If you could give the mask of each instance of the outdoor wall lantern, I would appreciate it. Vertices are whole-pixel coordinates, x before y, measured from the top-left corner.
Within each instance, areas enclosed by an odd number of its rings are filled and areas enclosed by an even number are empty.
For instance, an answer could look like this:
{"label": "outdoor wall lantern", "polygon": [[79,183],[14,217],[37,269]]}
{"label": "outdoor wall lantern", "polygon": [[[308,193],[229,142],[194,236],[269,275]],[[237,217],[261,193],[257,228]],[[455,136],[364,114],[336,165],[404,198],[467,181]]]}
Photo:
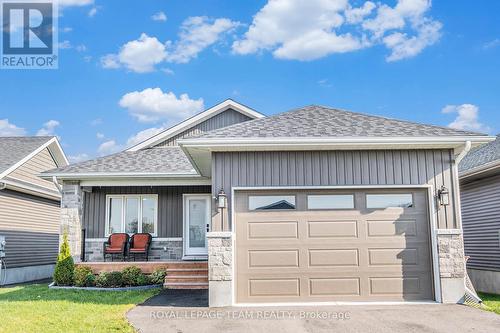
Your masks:
{"label": "outdoor wall lantern", "polygon": [[218,208],[221,209],[227,208],[227,196],[223,189],[221,189],[218,194]]}
{"label": "outdoor wall lantern", "polygon": [[440,189],[438,191],[438,196],[440,204],[440,205],[444,206],[448,206],[450,203],[450,199],[449,195],[450,195],[449,191],[443,184]]}

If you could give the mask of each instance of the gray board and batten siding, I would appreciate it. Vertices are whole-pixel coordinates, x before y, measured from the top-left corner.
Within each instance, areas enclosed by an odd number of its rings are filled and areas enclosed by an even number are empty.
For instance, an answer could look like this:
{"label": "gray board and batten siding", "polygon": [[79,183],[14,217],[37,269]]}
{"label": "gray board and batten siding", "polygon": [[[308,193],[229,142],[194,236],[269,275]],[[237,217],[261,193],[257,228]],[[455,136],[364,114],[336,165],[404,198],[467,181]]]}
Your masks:
{"label": "gray board and batten siding", "polygon": [[253,119],[241,113],[231,109],[228,109],[182,132],[156,145],[155,147],[173,146],[177,146],[177,140],[188,137],[198,135],[214,130],[250,120]]}
{"label": "gray board and batten siding", "polygon": [[[278,152],[213,152],[212,157],[212,192],[214,196],[223,188],[230,198],[232,187],[297,186],[348,186],[377,185],[433,185],[436,194],[443,184],[450,190],[450,205],[442,207],[438,205],[437,220],[438,228],[449,229],[459,228],[456,209],[456,189],[457,179],[456,168],[453,168],[454,158],[452,150],[444,149],[440,150],[390,150],[348,151],[300,151]],[[231,205],[229,200],[229,210]]]}
{"label": "gray board and batten siding", "polygon": [[467,264],[468,268],[485,270],[500,271],[500,174],[497,175],[461,183],[461,194],[462,222],[464,233],[465,254],[470,257]]}
{"label": "gray board and batten siding", "polygon": [[183,194],[201,194],[210,193],[211,189],[210,186],[121,186],[117,187],[93,187],[91,192],[84,191],[83,214],[83,226],[86,230],[86,238],[101,238],[105,237],[106,202],[106,195],[135,194],[158,194],[158,237],[166,238],[175,237],[182,237],[183,225]]}

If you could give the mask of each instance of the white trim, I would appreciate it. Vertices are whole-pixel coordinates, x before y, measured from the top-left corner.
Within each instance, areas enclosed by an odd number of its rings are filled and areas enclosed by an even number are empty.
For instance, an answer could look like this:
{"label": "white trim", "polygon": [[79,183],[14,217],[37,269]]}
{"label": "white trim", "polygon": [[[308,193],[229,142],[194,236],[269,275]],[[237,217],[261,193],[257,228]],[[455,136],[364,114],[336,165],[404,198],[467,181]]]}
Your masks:
{"label": "white trim", "polygon": [[316,146],[318,147],[325,146],[329,148],[336,147],[346,146],[350,148],[362,146],[367,148],[372,146],[372,149],[386,149],[386,147],[380,147],[380,145],[387,145],[387,147],[399,147],[404,146],[413,147],[422,145],[424,146],[440,148],[449,147],[458,148],[463,146],[465,142],[469,141],[476,145],[493,141],[497,138],[490,136],[449,136],[437,137],[433,136],[425,137],[394,137],[328,137],[324,138],[308,137],[303,137],[271,138],[267,137],[261,138],[189,138],[179,140],[179,145],[183,147],[195,147],[199,148],[208,147],[214,150],[231,148],[231,151],[242,150],[249,147],[255,148],[260,147],[272,146],[278,149],[283,149],[283,147],[291,147],[291,148]]}
{"label": "white trim", "polygon": [[109,233],[109,203],[110,199],[115,198],[121,199],[121,228],[120,232],[125,232],[125,222],[126,204],[127,198],[138,198],[138,233],[142,233],[142,221],[143,199],[146,198],[154,198],[156,205],[156,213],[154,217],[154,233],[150,233],[154,237],[156,237],[158,230],[158,194],[107,194],[106,197],[106,203],[105,207],[106,211],[105,230],[105,235],[107,238],[110,234]]}
{"label": "white trim", "polygon": [[[189,231],[186,227],[189,222],[189,209],[187,205],[190,199],[202,199],[206,200],[206,229],[210,230],[211,218],[211,194],[201,193],[190,193],[188,194],[183,194],[183,239],[185,240],[183,243],[183,254],[182,259],[186,260],[190,258],[205,257],[205,259],[208,254],[208,243],[209,242],[205,241],[205,248],[203,252],[201,251],[193,252],[189,247]],[[206,230],[206,235],[208,233]]]}
{"label": "white trim", "polygon": [[[279,305],[290,306],[295,305],[299,306],[316,305],[327,305],[382,304],[386,305],[395,304],[434,304],[442,303],[441,290],[441,284],[439,270],[439,260],[437,244],[437,230],[436,212],[434,196],[434,185],[425,184],[421,185],[364,185],[342,186],[271,186],[249,187],[231,187],[231,204],[232,248],[232,281],[231,279],[232,306],[275,306]],[[319,302],[303,303],[259,303],[255,304],[251,303],[237,303],[235,286],[236,282],[236,253],[237,249],[236,242],[236,237],[235,208],[235,191],[266,190],[315,190],[317,189],[339,189],[337,190],[351,189],[427,189],[428,194],[429,220],[429,227],[431,235],[431,253],[435,301],[425,302],[341,302],[323,303]]]}
{"label": "white trim", "polygon": [[5,188],[20,192],[42,197],[52,199],[59,201],[61,200],[61,196],[59,192],[55,191],[51,191],[50,189],[46,188],[44,189],[36,187],[25,185],[15,181],[17,179],[13,177],[7,177],[14,180],[13,181],[6,179],[0,180],[0,184],[5,184]]}
{"label": "white trim", "polygon": [[[4,177],[18,168],[42,151],[46,148],[53,144],[60,150],[60,154],[59,154],[62,158],[64,163],[68,164],[67,159],[56,137],[53,137],[26,156],[16,163],[1,173],[0,174],[0,179]],[[55,162],[58,167],[61,161],[60,161],[53,157]]]}
{"label": "white trim", "polygon": [[232,109],[254,119],[265,117],[264,115],[250,108],[230,99],[224,101],[192,117],[160,133],[155,135],[148,139],[132,147],[127,149],[127,151],[135,151],[153,146],[172,137],[212,117],[229,109]]}
{"label": "white trim", "polygon": [[88,242],[104,242],[108,240],[108,238],[85,238],[85,241]]}
{"label": "white trim", "polygon": [[111,179],[81,180],[80,183],[81,186],[173,186],[196,185],[211,185],[211,180],[209,179],[201,177],[197,179],[163,179],[159,178],[145,179],[132,179],[134,178],[126,179]]}
{"label": "white trim", "polygon": [[107,178],[111,179],[116,178],[125,178],[129,177],[142,178],[202,178],[199,174],[193,171],[192,173],[169,173],[147,172],[99,172],[77,173],[79,174],[71,173],[45,173],[40,175],[41,177],[46,179],[55,176],[61,179],[75,179],[96,178],[94,179],[103,178]]}
{"label": "white trim", "polygon": [[436,229],[437,235],[460,235],[462,234],[462,230],[460,229]]}

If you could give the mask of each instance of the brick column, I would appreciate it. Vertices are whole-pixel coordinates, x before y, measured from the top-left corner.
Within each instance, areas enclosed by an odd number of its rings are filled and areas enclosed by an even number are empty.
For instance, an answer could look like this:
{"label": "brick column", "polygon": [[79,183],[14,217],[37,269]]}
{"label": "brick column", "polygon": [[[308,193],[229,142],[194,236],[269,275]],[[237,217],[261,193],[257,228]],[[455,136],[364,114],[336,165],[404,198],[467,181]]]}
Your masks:
{"label": "brick column", "polygon": [[462,231],[458,229],[437,229],[437,236],[439,260],[439,269],[441,285],[442,303],[461,303],[465,294],[465,265],[464,246],[462,234]]}
{"label": "brick column", "polygon": [[232,275],[232,257],[233,251],[232,236],[232,232],[207,232],[208,250],[208,266],[209,270],[208,274],[209,280],[209,307],[223,307],[232,305],[233,276]]}
{"label": "brick column", "polygon": [[78,181],[64,181],[62,190],[61,207],[60,241],[61,243],[63,233],[66,232],[68,236],[71,254],[75,262],[80,262],[81,244],[82,211],[83,199],[83,193]]}

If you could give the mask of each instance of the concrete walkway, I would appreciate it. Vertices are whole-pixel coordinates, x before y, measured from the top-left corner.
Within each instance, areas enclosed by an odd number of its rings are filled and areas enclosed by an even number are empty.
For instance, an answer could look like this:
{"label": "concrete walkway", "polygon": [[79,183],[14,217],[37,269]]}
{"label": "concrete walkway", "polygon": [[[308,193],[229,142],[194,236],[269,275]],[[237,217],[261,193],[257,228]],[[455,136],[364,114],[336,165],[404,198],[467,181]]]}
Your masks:
{"label": "concrete walkway", "polygon": [[207,307],[207,290],[194,291],[167,290],[129,311],[126,318],[142,333],[163,332],[188,333],[220,332],[224,333],[265,332],[277,333],[302,332],[368,332],[372,333],[407,332],[454,332],[468,332],[487,333],[500,332],[500,315],[460,305],[422,304],[396,305],[360,305],[308,307],[287,307],[227,308],[211,309]]}

